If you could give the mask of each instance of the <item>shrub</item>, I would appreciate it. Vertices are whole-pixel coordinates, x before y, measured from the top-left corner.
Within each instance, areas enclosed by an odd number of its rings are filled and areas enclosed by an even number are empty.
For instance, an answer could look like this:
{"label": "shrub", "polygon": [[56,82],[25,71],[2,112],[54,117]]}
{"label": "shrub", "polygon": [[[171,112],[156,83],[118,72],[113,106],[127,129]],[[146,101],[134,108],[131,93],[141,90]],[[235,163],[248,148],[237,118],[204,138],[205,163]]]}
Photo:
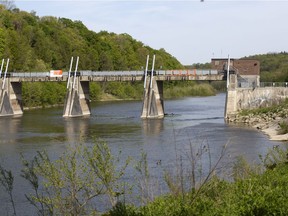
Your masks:
{"label": "shrub", "polygon": [[287,121],[283,121],[279,123],[280,129],[278,132],[278,134],[287,134],[288,132],[288,125]]}

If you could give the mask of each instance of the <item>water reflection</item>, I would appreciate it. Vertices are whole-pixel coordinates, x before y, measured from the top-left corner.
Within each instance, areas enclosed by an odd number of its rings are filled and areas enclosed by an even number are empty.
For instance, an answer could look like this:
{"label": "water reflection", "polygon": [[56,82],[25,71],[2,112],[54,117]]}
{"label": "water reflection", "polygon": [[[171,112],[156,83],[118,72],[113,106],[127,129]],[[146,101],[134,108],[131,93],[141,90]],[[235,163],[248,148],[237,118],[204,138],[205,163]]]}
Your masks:
{"label": "water reflection", "polygon": [[161,119],[143,119],[142,122],[142,127],[145,135],[149,136],[150,135],[158,135],[163,131],[164,127],[163,122],[165,120]]}
{"label": "water reflection", "polygon": [[[0,162],[4,162],[6,168],[20,173],[21,165],[19,154],[23,153],[26,158],[32,158],[36,151],[46,150],[52,159],[57,159],[59,154],[67,150],[68,145],[75,145],[80,142],[89,144],[93,137],[105,139],[115,154],[122,150],[123,162],[129,156],[139,161],[142,150],[147,153],[149,171],[155,179],[163,179],[163,170],[172,170],[176,168],[177,157],[182,159],[181,164],[189,164],[190,160],[189,156],[198,154],[198,150],[208,151],[205,156],[198,160],[201,164],[203,173],[209,169],[211,160],[212,166],[218,160],[224,145],[229,142],[225,156],[220,166],[225,166],[240,155],[244,155],[247,160],[253,162],[258,159],[259,154],[264,155],[269,148],[283,143],[269,141],[265,135],[253,129],[224,124],[223,116],[225,94],[212,97],[200,98],[187,98],[180,100],[173,100],[165,101],[165,110],[169,113],[177,113],[161,119],[152,119],[140,120],[139,115],[142,106],[142,102],[109,102],[94,104],[90,117],[68,118],[62,118],[62,108],[41,109],[28,111],[20,118],[0,118]],[[29,186],[23,186],[23,179],[19,177],[15,182],[15,196],[21,200],[17,202],[17,208],[25,215],[31,215],[27,202],[23,194],[30,190]],[[134,167],[130,166],[126,172],[127,182],[134,184]],[[0,212],[10,205],[0,189]]]}
{"label": "water reflection", "polygon": [[19,130],[21,122],[21,117],[1,117],[0,132],[0,138],[1,136],[0,143],[2,144],[11,143],[15,143],[16,139],[18,138]]}
{"label": "water reflection", "polygon": [[89,124],[89,117],[79,117],[75,118],[65,118],[65,124],[64,124],[67,141],[72,144],[82,143],[86,141],[87,139],[88,130]]}

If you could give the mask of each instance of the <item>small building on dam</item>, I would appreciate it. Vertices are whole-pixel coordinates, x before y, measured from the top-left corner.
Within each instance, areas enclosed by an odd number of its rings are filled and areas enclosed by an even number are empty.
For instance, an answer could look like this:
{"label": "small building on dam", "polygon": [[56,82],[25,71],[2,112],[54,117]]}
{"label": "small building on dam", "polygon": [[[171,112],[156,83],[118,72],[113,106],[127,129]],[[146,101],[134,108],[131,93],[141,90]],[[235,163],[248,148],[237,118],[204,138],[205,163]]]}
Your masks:
{"label": "small building on dam", "polygon": [[[248,59],[237,59],[231,58],[230,61],[229,70],[229,74],[235,74],[237,77],[237,86],[235,87],[242,88],[252,88],[259,87],[260,85],[260,63],[258,60]],[[219,74],[223,73],[227,79],[228,63],[228,59],[226,58],[214,58],[212,59],[211,60],[211,69],[216,70],[217,70]]]}

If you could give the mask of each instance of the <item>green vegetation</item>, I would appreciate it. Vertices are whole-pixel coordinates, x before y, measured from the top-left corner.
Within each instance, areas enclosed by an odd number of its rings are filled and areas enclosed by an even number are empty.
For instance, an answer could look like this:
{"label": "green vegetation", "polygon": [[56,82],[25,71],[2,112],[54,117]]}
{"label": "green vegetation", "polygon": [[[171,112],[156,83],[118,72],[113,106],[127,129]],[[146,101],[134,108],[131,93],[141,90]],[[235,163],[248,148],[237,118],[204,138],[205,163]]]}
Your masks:
{"label": "green vegetation", "polygon": [[279,123],[280,130],[277,132],[280,134],[287,134],[288,132],[288,124],[287,120],[285,121],[283,121]]}
{"label": "green vegetation", "polygon": [[[45,107],[53,105],[61,105],[64,103],[66,92],[66,83],[57,83],[51,82],[43,83],[37,82],[27,83],[25,82],[22,89],[23,93],[22,95],[24,107]],[[96,82],[90,82],[90,99],[93,101],[105,100],[107,94],[113,96],[111,97],[115,99],[136,100],[141,100],[143,96],[143,82],[104,82],[100,83]],[[165,87],[164,94],[165,99],[177,98],[187,96],[210,96],[216,94],[216,91],[212,86],[205,82],[199,83],[192,81],[172,81],[174,82],[164,83]]]}
{"label": "green vegetation", "polygon": [[[261,107],[256,109],[246,110],[242,110],[239,114],[243,116],[250,115],[248,114],[258,115],[272,113],[278,113],[285,112],[288,106],[288,99],[286,99],[278,104],[274,104],[268,107]],[[284,115],[280,117],[285,117]]]}
{"label": "green vegetation", "polygon": [[[242,110],[239,114],[241,117],[246,116],[249,118],[255,118],[264,120],[266,122],[275,121],[275,119],[278,119],[276,122],[279,124],[278,134],[287,134],[288,132],[288,99],[287,99],[277,104],[272,104],[271,106],[265,107],[261,107],[256,109],[248,110]],[[280,117],[281,121],[279,121]]]}
{"label": "green vegetation", "polygon": [[185,68],[188,69],[211,69],[211,63],[195,63],[191,65],[185,65]]}
{"label": "green vegetation", "polygon": [[172,56],[163,49],[155,50],[134,39],[129,34],[117,34],[104,31],[97,33],[90,30],[80,21],[75,21],[65,18],[58,18],[49,16],[43,17],[38,17],[35,12],[28,13],[15,8],[8,10],[0,3],[0,59],[5,58],[10,58],[10,72],[25,71],[48,71],[51,69],[59,69],[68,70],[70,60],[71,56],[80,56],[79,70],[93,70],[97,71],[110,70],[142,70],[145,66],[147,54],[151,55],[156,54],[156,69],[184,69],[177,59]]}
{"label": "green vegetation", "polygon": [[[21,11],[8,1],[2,1],[0,4],[0,59],[5,58],[10,58],[9,72],[23,72],[27,71],[34,72],[48,71],[52,69],[59,69],[68,70],[70,60],[71,56],[80,56],[79,69],[84,70],[107,71],[112,70],[144,70],[147,55],[156,55],[156,62],[155,69],[184,69],[178,60],[166,52],[163,48],[155,50],[134,39],[129,34],[117,34],[104,31],[97,33],[90,30],[79,21],[73,21],[67,18],[45,17],[38,17],[34,11],[30,13]],[[43,107],[52,105],[63,104],[66,92],[65,84],[55,83],[38,83],[23,83],[23,103],[24,107]],[[117,83],[112,82],[110,83],[91,83],[90,87],[91,91],[91,101],[100,100],[108,94],[114,98],[123,99],[136,99],[140,100],[143,94],[142,83]],[[202,95],[215,95],[215,90],[206,84],[202,84],[198,87],[195,83],[191,84],[176,82],[178,84],[168,85],[167,90],[165,87],[165,97],[170,98],[186,96]],[[192,67],[200,67],[199,63]],[[209,63],[204,65],[209,68]]]}
{"label": "green vegetation", "polygon": [[22,102],[24,107],[44,107],[54,105],[60,105],[64,103],[66,92],[66,85],[65,83],[61,83],[47,82],[48,83],[32,82],[30,83],[24,82],[22,87]]}
{"label": "green vegetation", "polygon": [[[170,192],[157,197],[153,196],[153,189],[156,185],[152,181],[147,160],[147,154],[143,153],[140,161],[136,162],[135,170],[138,175],[135,179],[138,183],[142,202],[141,206],[125,203],[125,196],[129,194],[134,185],[130,186],[123,182],[126,168],[132,161],[128,158],[119,164],[120,151],[118,157],[113,157],[109,148],[104,142],[97,142],[89,146],[80,145],[69,149],[56,160],[52,160],[46,152],[38,152],[32,160],[22,158],[23,166],[21,176],[28,181],[32,188],[29,193],[25,195],[30,204],[34,206],[38,215],[96,215],[100,213],[96,204],[99,198],[107,198],[111,210],[104,214],[108,216],[129,215],[149,216],[160,215],[228,215],[288,215],[288,190],[287,186],[288,176],[288,164],[287,151],[280,148],[275,148],[269,151],[265,157],[260,157],[262,164],[253,166],[249,165],[243,157],[237,157],[231,168],[229,176],[216,177],[215,170],[219,174],[218,164],[224,154],[224,148],[222,155],[207,175],[199,182],[190,182],[194,180],[184,171],[197,173],[201,167],[198,160],[209,153],[209,148],[203,146],[191,156],[193,169],[183,166],[181,157],[177,166],[176,175],[165,173],[165,180]],[[17,215],[13,194],[14,177],[11,171],[7,170],[0,165],[0,185],[9,195],[13,215]]]}
{"label": "green vegetation", "polygon": [[260,75],[261,82],[288,82],[288,53],[286,52],[283,52],[279,53],[271,53],[246,57],[244,58],[255,59],[260,61],[260,65],[261,77]]}
{"label": "green vegetation", "polygon": [[138,207],[120,204],[115,206],[107,215],[113,216],[124,215],[150,216],[159,215],[159,216],[166,215],[228,215],[226,216],[235,215],[287,215],[288,211],[287,201],[288,201],[287,185],[288,177],[287,152],[280,149],[276,149],[268,153],[262,160],[266,170],[263,174],[259,172],[259,167],[252,167],[247,164],[243,158],[238,158],[234,165],[232,176],[234,177],[232,182],[223,180],[215,176],[211,177],[207,182],[199,187],[180,195],[169,194],[157,198],[152,202],[144,206]]}
{"label": "green vegetation", "polygon": [[172,82],[165,82],[164,85],[164,90],[165,88],[164,95],[165,99],[170,98],[177,98],[187,96],[208,96],[215,95],[216,91],[212,86],[205,82],[200,82],[198,83],[194,81],[189,81],[185,82],[181,81],[174,81]]}
{"label": "green vegetation", "polygon": [[[75,148],[70,148],[56,160],[52,160],[46,152],[38,152],[32,160],[28,160],[22,157],[23,168],[21,171],[21,177],[28,181],[32,189],[25,196],[29,203],[35,207],[38,215],[95,215],[98,211],[96,206],[92,205],[95,200],[107,196],[110,208],[116,205],[118,197],[125,193],[128,193],[129,187],[119,180],[124,176],[125,170],[129,163],[130,159],[128,157],[121,167],[119,164],[119,158],[121,151],[117,157],[112,156],[111,152],[106,143],[98,140],[94,145],[90,146],[79,145]],[[13,176],[11,171],[5,170],[0,164],[0,184],[10,196],[10,201],[12,205],[13,215],[17,216],[13,194]]]}

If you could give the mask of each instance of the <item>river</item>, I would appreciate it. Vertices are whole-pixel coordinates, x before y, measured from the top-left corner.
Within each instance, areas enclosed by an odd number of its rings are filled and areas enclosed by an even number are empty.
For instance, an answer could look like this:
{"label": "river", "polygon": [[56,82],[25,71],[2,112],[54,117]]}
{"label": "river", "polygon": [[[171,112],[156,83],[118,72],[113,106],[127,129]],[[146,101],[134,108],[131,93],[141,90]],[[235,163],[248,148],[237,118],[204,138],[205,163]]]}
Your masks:
{"label": "river", "polygon": [[[151,175],[160,180],[160,191],[165,191],[161,178],[164,169],[173,171],[177,163],[176,158],[180,158],[186,163],[191,155],[197,156],[201,155],[201,167],[203,174],[207,173],[211,165],[215,164],[220,157],[225,146],[225,154],[219,166],[223,169],[229,164],[233,162],[237,156],[242,156],[251,163],[259,163],[259,155],[265,155],[268,149],[276,145],[287,145],[287,143],[269,141],[268,137],[255,129],[233,125],[229,125],[224,122],[225,93],[210,97],[189,97],[176,100],[168,100],[164,102],[165,111],[168,115],[163,119],[142,120],[140,116],[142,105],[142,101],[125,101],[99,102],[91,104],[91,117],[67,118],[62,118],[62,108],[50,108],[25,111],[23,117],[13,118],[1,118],[0,131],[0,163],[7,169],[11,169],[15,176],[15,188],[14,192],[17,210],[22,212],[18,215],[32,215],[23,193],[27,193],[28,184],[19,176],[21,167],[20,153],[30,160],[37,152],[45,149],[52,158],[56,158],[70,146],[80,143],[92,143],[94,138],[100,138],[106,141],[114,154],[121,150],[123,159],[130,156],[136,161],[140,159],[141,152],[146,152]],[[6,194],[0,187],[0,211],[6,215],[10,212],[10,206]],[[133,166],[127,169],[126,180],[133,183]]]}

